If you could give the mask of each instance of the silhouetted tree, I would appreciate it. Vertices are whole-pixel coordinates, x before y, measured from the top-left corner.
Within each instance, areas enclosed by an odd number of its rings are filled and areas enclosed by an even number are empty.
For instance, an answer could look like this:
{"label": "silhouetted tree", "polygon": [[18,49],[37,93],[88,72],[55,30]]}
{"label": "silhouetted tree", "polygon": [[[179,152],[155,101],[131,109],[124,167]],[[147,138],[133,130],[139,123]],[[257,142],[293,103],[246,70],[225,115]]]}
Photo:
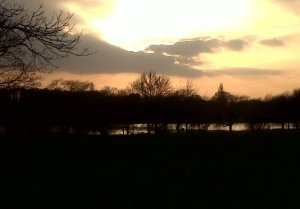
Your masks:
{"label": "silhouetted tree", "polygon": [[104,86],[100,91],[105,94],[110,95],[118,94],[119,92],[119,90],[117,88],[108,86]]}
{"label": "silhouetted tree", "polygon": [[95,90],[95,87],[93,83],[88,81],[70,80],[57,79],[55,80],[54,80],[49,84],[47,88],[51,90],[58,90],[75,91],[91,91]]}
{"label": "silhouetted tree", "polygon": [[221,83],[218,90],[212,98],[212,101],[215,105],[215,111],[217,119],[217,121],[225,126],[228,126],[230,132],[232,129],[233,124],[237,122],[238,116],[238,102],[239,102],[248,98],[246,97],[233,95],[228,92],[224,91],[223,84]]}
{"label": "silhouetted tree", "polygon": [[134,81],[130,84],[130,89],[132,93],[136,93],[141,95],[142,96],[152,97],[155,96],[163,96],[168,95],[172,92],[172,88],[171,83],[169,78],[164,75],[159,75],[154,72],[150,71],[149,73],[142,73],[138,79]]}
{"label": "silhouetted tree", "polygon": [[151,133],[151,128],[153,123],[156,131],[157,129],[157,123],[154,119],[157,112],[155,108],[157,101],[155,98],[156,97],[166,96],[171,94],[172,90],[170,79],[164,75],[159,75],[154,72],[150,71],[149,73],[142,73],[139,78],[131,83],[129,88],[130,92],[134,94],[138,94],[144,97],[145,119],[146,121],[147,119],[147,125],[148,133]]}
{"label": "silhouetted tree", "polygon": [[188,80],[187,79],[186,84],[185,86],[180,88],[177,90],[176,90],[175,94],[176,94],[180,96],[187,97],[189,97],[197,95],[197,90],[194,86],[192,82],[193,81]]}
{"label": "silhouetted tree", "polygon": [[2,80],[7,80],[5,81],[12,80],[10,81],[14,80],[14,82],[12,82],[0,83],[0,88],[9,89],[23,88],[27,89],[32,88],[37,88],[41,86],[41,76],[39,75],[35,72],[28,72],[24,74],[20,75],[18,71],[8,71],[2,74],[1,73]]}
{"label": "silhouetted tree", "polygon": [[[55,130],[62,133],[67,133],[86,134],[92,132],[96,132],[102,135],[110,134],[112,129],[123,130],[123,134],[130,134],[134,132],[134,128],[133,124],[149,124],[148,131],[152,133],[159,133],[168,131],[168,124],[179,124],[178,131],[179,133],[182,124],[188,124],[186,128],[192,129],[197,127],[202,130],[206,130],[209,124],[216,123],[228,126],[231,131],[233,123],[248,123],[251,130],[264,130],[270,128],[270,123],[282,123],[291,122],[299,129],[300,113],[299,107],[300,103],[300,91],[296,90],[291,94],[286,94],[270,97],[267,99],[247,99],[247,97],[233,96],[228,100],[223,98],[225,91],[221,85],[216,95],[222,95],[210,100],[205,100],[198,95],[194,95],[186,97],[175,94],[164,96],[143,97],[138,94],[113,94],[101,91],[55,91],[47,89],[0,89],[0,126],[3,127],[11,133],[36,132],[44,132]],[[36,105],[36,101],[39,101],[39,105]]]}
{"label": "silhouetted tree", "polygon": [[291,120],[294,124],[296,129],[299,129],[300,125],[300,93],[300,89],[295,89],[293,92],[292,96],[291,94],[290,102],[289,115],[290,113]]}
{"label": "silhouetted tree", "polygon": [[260,99],[252,99],[243,101],[240,102],[241,108],[241,113],[242,122],[246,123],[247,124],[249,129],[252,130],[266,130],[270,128],[270,124],[269,124],[272,120],[270,116],[270,114],[272,114],[271,108],[268,102],[268,101]]}
{"label": "silhouetted tree", "polygon": [[[72,18],[73,14],[67,14],[65,15],[61,12],[52,16],[51,18],[46,17],[42,4],[38,9],[31,12],[25,8],[23,4],[12,4],[8,1],[2,0],[0,2],[0,86],[11,86],[13,82],[18,82],[22,81],[28,72],[41,71],[48,69],[48,67],[55,67],[54,60],[64,58],[71,54],[81,56],[89,54],[87,49],[77,50],[76,48],[78,45],[82,34],[76,34],[70,22]],[[9,73],[13,71],[13,75]],[[31,76],[30,72],[27,76]]]}
{"label": "silhouetted tree", "polygon": [[[180,88],[176,91],[175,91],[174,95],[176,95],[180,101],[180,109],[177,114],[181,114],[181,122],[185,122],[185,131],[187,132],[191,123],[197,123],[195,122],[199,120],[196,115],[198,115],[199,109],[197,108],[202,108],[198,105],[200,105],[202,99],[201,98],[197,93],[197,89],[196,89],[193,84],[189,79],[186,83],[186,85]],[[176,127],[177,132],[181,132],[181,128],[182,124],[177,122]],[[202,125],[198,124],[196,125],[199,127]]]}
{"label": "silhouetted tree", "polygon": [[289,113],[289,100],[290,96],[288,92],[286,92],[282,94],[277,96],[272,97],[268,102],[270,107],[269,111],[270,119],[272,122],[279,123],[281,124],[281,128],[284,129],[285,129],[285,123],[287,123],[289,128],[289,123],[290,121],[288,111]]}

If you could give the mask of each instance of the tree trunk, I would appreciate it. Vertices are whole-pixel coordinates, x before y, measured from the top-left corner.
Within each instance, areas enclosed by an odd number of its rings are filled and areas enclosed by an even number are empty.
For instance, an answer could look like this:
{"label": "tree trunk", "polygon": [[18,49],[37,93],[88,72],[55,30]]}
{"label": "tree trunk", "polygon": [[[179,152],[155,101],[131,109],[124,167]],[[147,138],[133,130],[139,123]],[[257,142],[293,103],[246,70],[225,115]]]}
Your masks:
{"label": "tree trunk", "polygon": [[180,124],[177,123],[176,126],[176,130],[178,135],[180,132]]}
{"label": "tree trunk", "polygon": [[151,127],[150,123],[147,123],[147,133],[150,134],[151,134]]}
{"label": "tree trunk", "polygon": [[128,125],[126,125],[126,132],[128,136],[130,133],[130,126]]}
{"label": "tree trunk", "polygon": [[254,127],[253,123],[250,123],[250,130],[253,131],[254,129]]}
{"label": "tree trunk", "polygon": [[158,134],[159,130],[158,132],[158,127],[156,122],[154,125],[155,134]]}

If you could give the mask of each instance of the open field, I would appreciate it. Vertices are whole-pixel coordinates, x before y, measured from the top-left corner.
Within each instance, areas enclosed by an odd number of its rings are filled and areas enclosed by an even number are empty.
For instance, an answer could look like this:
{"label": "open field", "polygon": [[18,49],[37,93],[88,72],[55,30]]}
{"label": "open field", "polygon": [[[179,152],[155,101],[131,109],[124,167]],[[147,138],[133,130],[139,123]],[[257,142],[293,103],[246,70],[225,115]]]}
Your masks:
{"label": "open field", "polygon": [[183,135],[135,136],[112,136],[103,138],[94,136],[64,136],[60,135],[44,136],[1,136],[0,143],[0,195],[2,208],[12,208],[67,209],[71,208],[88,209],[96,208],[135,209],[178,208],[182,209],[195,208],[299,208],[300,204],[300,131],[270,131],[268,132],[213,132],[198,134]]}

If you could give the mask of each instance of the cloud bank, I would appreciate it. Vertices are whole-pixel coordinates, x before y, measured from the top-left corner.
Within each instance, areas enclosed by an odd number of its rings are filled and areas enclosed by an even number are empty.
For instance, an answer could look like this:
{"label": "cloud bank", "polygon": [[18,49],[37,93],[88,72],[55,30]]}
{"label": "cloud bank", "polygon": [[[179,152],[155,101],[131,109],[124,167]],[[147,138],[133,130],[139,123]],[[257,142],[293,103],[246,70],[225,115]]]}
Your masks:
{"label": "cloud bank", "polygon": [[[86,35],[82,37],[82,48],[88,47],[93,51],[98,52],[88,57],[76,57],[72,56],[68,59],[59,61],[58,63],[59,67],[56,71],[80,74],[98,74],[137,73],[146,72],[152,70],[164,74],[176,76],[189,77],[214,76],[218,74],[223,75],[241,76],[252,75],[261,75],[259,76],[281,73],[278,71],[248,68],[240,69],[228,69],[204,71],[198,69],[205,64],[205,60],[201,60],[201,54],[210,53],[208,54],[218,53],[224,50],[242,52],[249,46],[250,42],[241,38],[226,40],[220,38],[204,37],[180,40],[173,44],[154,44],[147,47],[144,51],[136,52],[127,51],[119,47],[117,47],[90,35]],[[46,12],[50,16],[60,11],[62,2],[57,0],[50,1],[46,0],[11,0],[10,2],[25,4],[25,7],[31,10],[37,9],[40,4],[44,4]],[[67,0],[62,3],[72,3],[86,11],[93,10],[93,8],[103,6],[107,0]],[[259,42],[261,45],[270,46],[283,46],[284,42],[279,39],[266,39]],[[289,7],[299,3],[299,1],[275,0]],[[193,67],[197,65],[197,70]]]}
{"label": "cloud bank", "polygon": [[[165,74],[173,76],[189,77],[214,76],[221,75],[240,76],[259,76],[278,75],[282,73],[281,70],[246,68],[233,68],[214,70],[198,70],[191,67],[190,64],[200,64],[191,58],[193,57],[184,56],[177,58],[173,56],[166,56],[161,53],[131,52],[112,45],[91,36],[83,36],[83,46],[92,46],[92,50],[97,50],[96,54],[86,57],[75,57],[73,56],[68,59],[63,60],[59,63],[60,67],[58,70],[78,74],[98,74],[137,73],[147,72],[151,70],[161,74]],[[171,52],[186,55],[193,55],[197,53],[193,52],[181,51],[180,47]],[[201,51],[210,52],[207,47],[206,49]],[[177,59],[181,59],[179,64]]]}
{"label": "cloud bank", "polygon": [[235,39],[227,41],[219,40],[221,39],[211,38],[210,39],[204,38],[194,38],[196,39],[184,40],[175,43],[171,45],[162,44],[158,45],[151,45],[145,49],[145,51],[149,51],[155,53],[165,53],[171,55],[186,56],[190,57],[199,55],[201,53],[212,53],[216,52],[221,49],[224,48],[235,51],[242,51],[247,44],[247,42],[241,39]]}
{"label": "cloud bank", "polygon": [[265,39],[258,42],[262,45],[274,47],[281,47],[285,45],[285,43],[281,40],[275,38],[273,39]]}
{"label": "cloud bank", "polygon": [[174,57],[162,55],[163,54],[151,54],[143,52],[135,52],[127,51],[118,47],[112,45],[96,38],[91,36],[83,36],[82,39],[83,41],[82,46],[89,46],[92,50],[96,50],[96,53],[90,56],[84,57],[75,57],[73,56],[68,59],[63,60],[58,63],[60,67],[59,70],[82,74],[105,73],[125,73],[123,72],[137,73],[146,72],[152,70],[161,73],[171,75],[184,76],[188,77],[197,76],[201,76],[202,72],[186,65],[175,64],[176,60]]}
{"label": "cloud bank", "polygon": [[227,68],[218,70],[213,70],[206,72],[205,72],[202,74],[209,76],[219,76],[223,75],[243,77],[257,77],[270,76],[279,75],[283,73],[283,71],[282,70],[270,69],[252,68]]}

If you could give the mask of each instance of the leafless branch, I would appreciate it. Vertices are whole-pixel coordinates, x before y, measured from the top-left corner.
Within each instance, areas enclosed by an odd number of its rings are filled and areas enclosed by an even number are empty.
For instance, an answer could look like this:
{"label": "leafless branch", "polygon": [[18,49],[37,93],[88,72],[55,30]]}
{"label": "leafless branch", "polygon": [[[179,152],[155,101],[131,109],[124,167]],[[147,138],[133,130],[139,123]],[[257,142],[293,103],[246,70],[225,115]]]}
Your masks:
{"label": "leafless branch", "polygon": [[[40,4],[39,8],[31,12],[25,9],[24,5],[18,4],[10,4],[5,0],[1,0],[0,5],[0,86],[9,83],[16,81],[25,74],[36,71],[42,72],[58,66],[55,65],[54,60],[66,58],[70,55],[81,56],[86,56],[91,54],[87,48],[82,49],[78,49],[82,33],[75,33],[74,26],[71,22],[73,15],[68,13],[66,14],[62,12],[55,14],[50,18],[45,15],[44,6]],[[13,71],[14,76],[18,70],[21,77],[7,76],[2,77],[2,75],[7,75],[7,71]],[[5,80],[7,79],[14,79],[12,80]]]}

